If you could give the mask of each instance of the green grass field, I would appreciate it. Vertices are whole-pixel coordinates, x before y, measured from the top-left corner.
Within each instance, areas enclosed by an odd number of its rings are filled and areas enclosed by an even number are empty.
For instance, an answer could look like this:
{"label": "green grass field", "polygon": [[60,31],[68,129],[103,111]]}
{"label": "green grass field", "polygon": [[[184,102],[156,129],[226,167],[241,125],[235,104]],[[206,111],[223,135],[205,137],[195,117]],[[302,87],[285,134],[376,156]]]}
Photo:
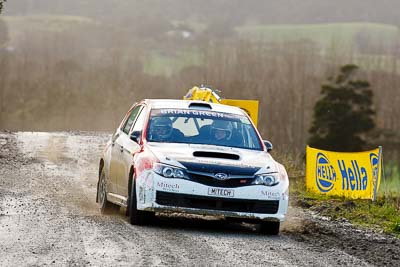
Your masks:
{"label": "green grass field", "polygon": [[329,48],[335,46],[345,48],[350,48],[354,43],[355,38],[359,32],[364,32],[370,37],[371,41],[387,43],[396,42],[399,37],[399,30],[396,26],[383,24],[369,23],[334,23],[332,24],[315,24],[293,25],[258,25],[246,26],[235,28],[239,35],[246,38],[263,40],[273,42],[280,42],[304,40],[310,40],[323,47]]}

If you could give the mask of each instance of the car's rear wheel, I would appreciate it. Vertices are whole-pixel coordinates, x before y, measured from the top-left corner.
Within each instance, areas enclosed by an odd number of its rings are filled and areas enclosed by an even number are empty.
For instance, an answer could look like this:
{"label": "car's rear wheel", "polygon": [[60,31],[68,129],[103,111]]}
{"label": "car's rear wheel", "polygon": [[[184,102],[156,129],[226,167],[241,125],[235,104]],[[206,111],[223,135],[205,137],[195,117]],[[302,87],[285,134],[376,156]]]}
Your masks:
{"label": "car's rear wheel", "polygon": [[280,222],[272,221],[268,221],[264,222],[261,222],[260,227],[260,232],[264,234],[271,235],[278,235],[280,230]]}
{"label": "car's rear wheel", "polygon": [[100,205],[100,212],[103,214],[109,214],[113,212],[120,207],[113,203],[112,203],[107,200],[107,194],[106,179],[105,172],[104,168],[103,168],[100,175],[98,184],[97,195],[97,199]]}
{"label": "car's rear wheel", "polygon": [[132,182],[132,187],[130,191],[129,204],[128,206],[130,218],[130,223],[133,225],[142,225],[149,224],[154,217],[155,213],[146,211],[138,210],[137,207],[136,185],[136,184],[134,180]]}

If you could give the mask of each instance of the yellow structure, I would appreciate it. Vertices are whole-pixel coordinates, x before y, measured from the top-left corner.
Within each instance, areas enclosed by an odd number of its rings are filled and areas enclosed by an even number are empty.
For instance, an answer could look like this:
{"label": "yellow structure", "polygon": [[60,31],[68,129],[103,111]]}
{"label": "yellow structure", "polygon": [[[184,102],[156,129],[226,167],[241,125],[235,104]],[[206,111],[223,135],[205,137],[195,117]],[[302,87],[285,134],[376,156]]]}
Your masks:
{"label": "yellow structure", "polygon": [[241,108],[247,113],[257,128],[258,116],[258,110],[259,102],[256,100],[249,100],[227,99],[223,99],[213,90],[209,88],[205,87],[198,87],[196,86],[191,89],[188,92],[184,97],[185,100],[200,100],[208,102],[217,103],[234,106]]}
{"label": "yellow structure", "polygon": [[381,176],[381,147],[370,151],[349,153],[347,152],[333,152],[311,148],[307,145],[306,156],[306,181],[307,189],[313,192],[328,195],[333,195],[342,196],[355,199],[375,199],[379,187]]}
{"label": "yellow structure", "polygon": [[200,100],[208,102],[217,103],[219,103],[221,99],[214,90],[211,89],[206,87],[198,87],[196,86],[191,89],[188,92],[184,97],[184,100]]}

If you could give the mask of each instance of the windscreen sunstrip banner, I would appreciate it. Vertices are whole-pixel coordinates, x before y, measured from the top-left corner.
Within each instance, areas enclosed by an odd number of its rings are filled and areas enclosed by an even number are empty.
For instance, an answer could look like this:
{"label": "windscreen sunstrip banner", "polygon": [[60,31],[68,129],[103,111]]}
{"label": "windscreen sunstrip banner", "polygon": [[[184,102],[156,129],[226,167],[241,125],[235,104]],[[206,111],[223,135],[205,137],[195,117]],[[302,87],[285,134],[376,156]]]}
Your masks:
{"label": "windscreen sunstrip banner", "polygon": [[379,160],[379,148],[370,151],[358,152],[334,152],[316,149],[307,146],[306,155],[306,185],[308,190],[321,194],[330,195],[343,196],[347,198],[358,199],[374,199],[374,184],[377,186],[375,192],[378,192],[381,176],[381,160]]}

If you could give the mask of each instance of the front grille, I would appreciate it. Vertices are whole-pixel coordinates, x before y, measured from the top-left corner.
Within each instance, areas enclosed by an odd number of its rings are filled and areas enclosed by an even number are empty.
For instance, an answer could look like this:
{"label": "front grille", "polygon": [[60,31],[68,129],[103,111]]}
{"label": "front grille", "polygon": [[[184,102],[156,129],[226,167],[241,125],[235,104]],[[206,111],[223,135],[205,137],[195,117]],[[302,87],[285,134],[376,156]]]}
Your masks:
{"label": "front grille", "polygon": [[276,214],[278,210],[279,206],[279,200],[259,200],[237,199],[232,199],[209,197],[185,194],[179,194],[166,192],[156,191],[156,203],[160,205],[169,206],[189,208],[203,209],[210,210],[231,211],[236,212],[259,213],[266,214]]}
{"label": "front grille", "polygon": [[[187,171],[189,175],[190,180],[204,185],[218,187],[228,188],[232,188],[250,185],[254,179],[254,174],[261,168],[257,167],[238,166],[224,165],[211,164],[192,162],[187,162],[181,161],[180,163],[185,166]],[[230,178],[222,181],[215,178],[214,175],[219,173],[227,174]]]}
{"label": "front grille", "polygon": [[198,174],[190,173],[189,171],[190,180],[204,185],[218,187],[228,188],[232,188],[250,185],[254,179],[253,177],[245,178],[233,178],[225,180],[219,180],[215,178],[209,176]]}

